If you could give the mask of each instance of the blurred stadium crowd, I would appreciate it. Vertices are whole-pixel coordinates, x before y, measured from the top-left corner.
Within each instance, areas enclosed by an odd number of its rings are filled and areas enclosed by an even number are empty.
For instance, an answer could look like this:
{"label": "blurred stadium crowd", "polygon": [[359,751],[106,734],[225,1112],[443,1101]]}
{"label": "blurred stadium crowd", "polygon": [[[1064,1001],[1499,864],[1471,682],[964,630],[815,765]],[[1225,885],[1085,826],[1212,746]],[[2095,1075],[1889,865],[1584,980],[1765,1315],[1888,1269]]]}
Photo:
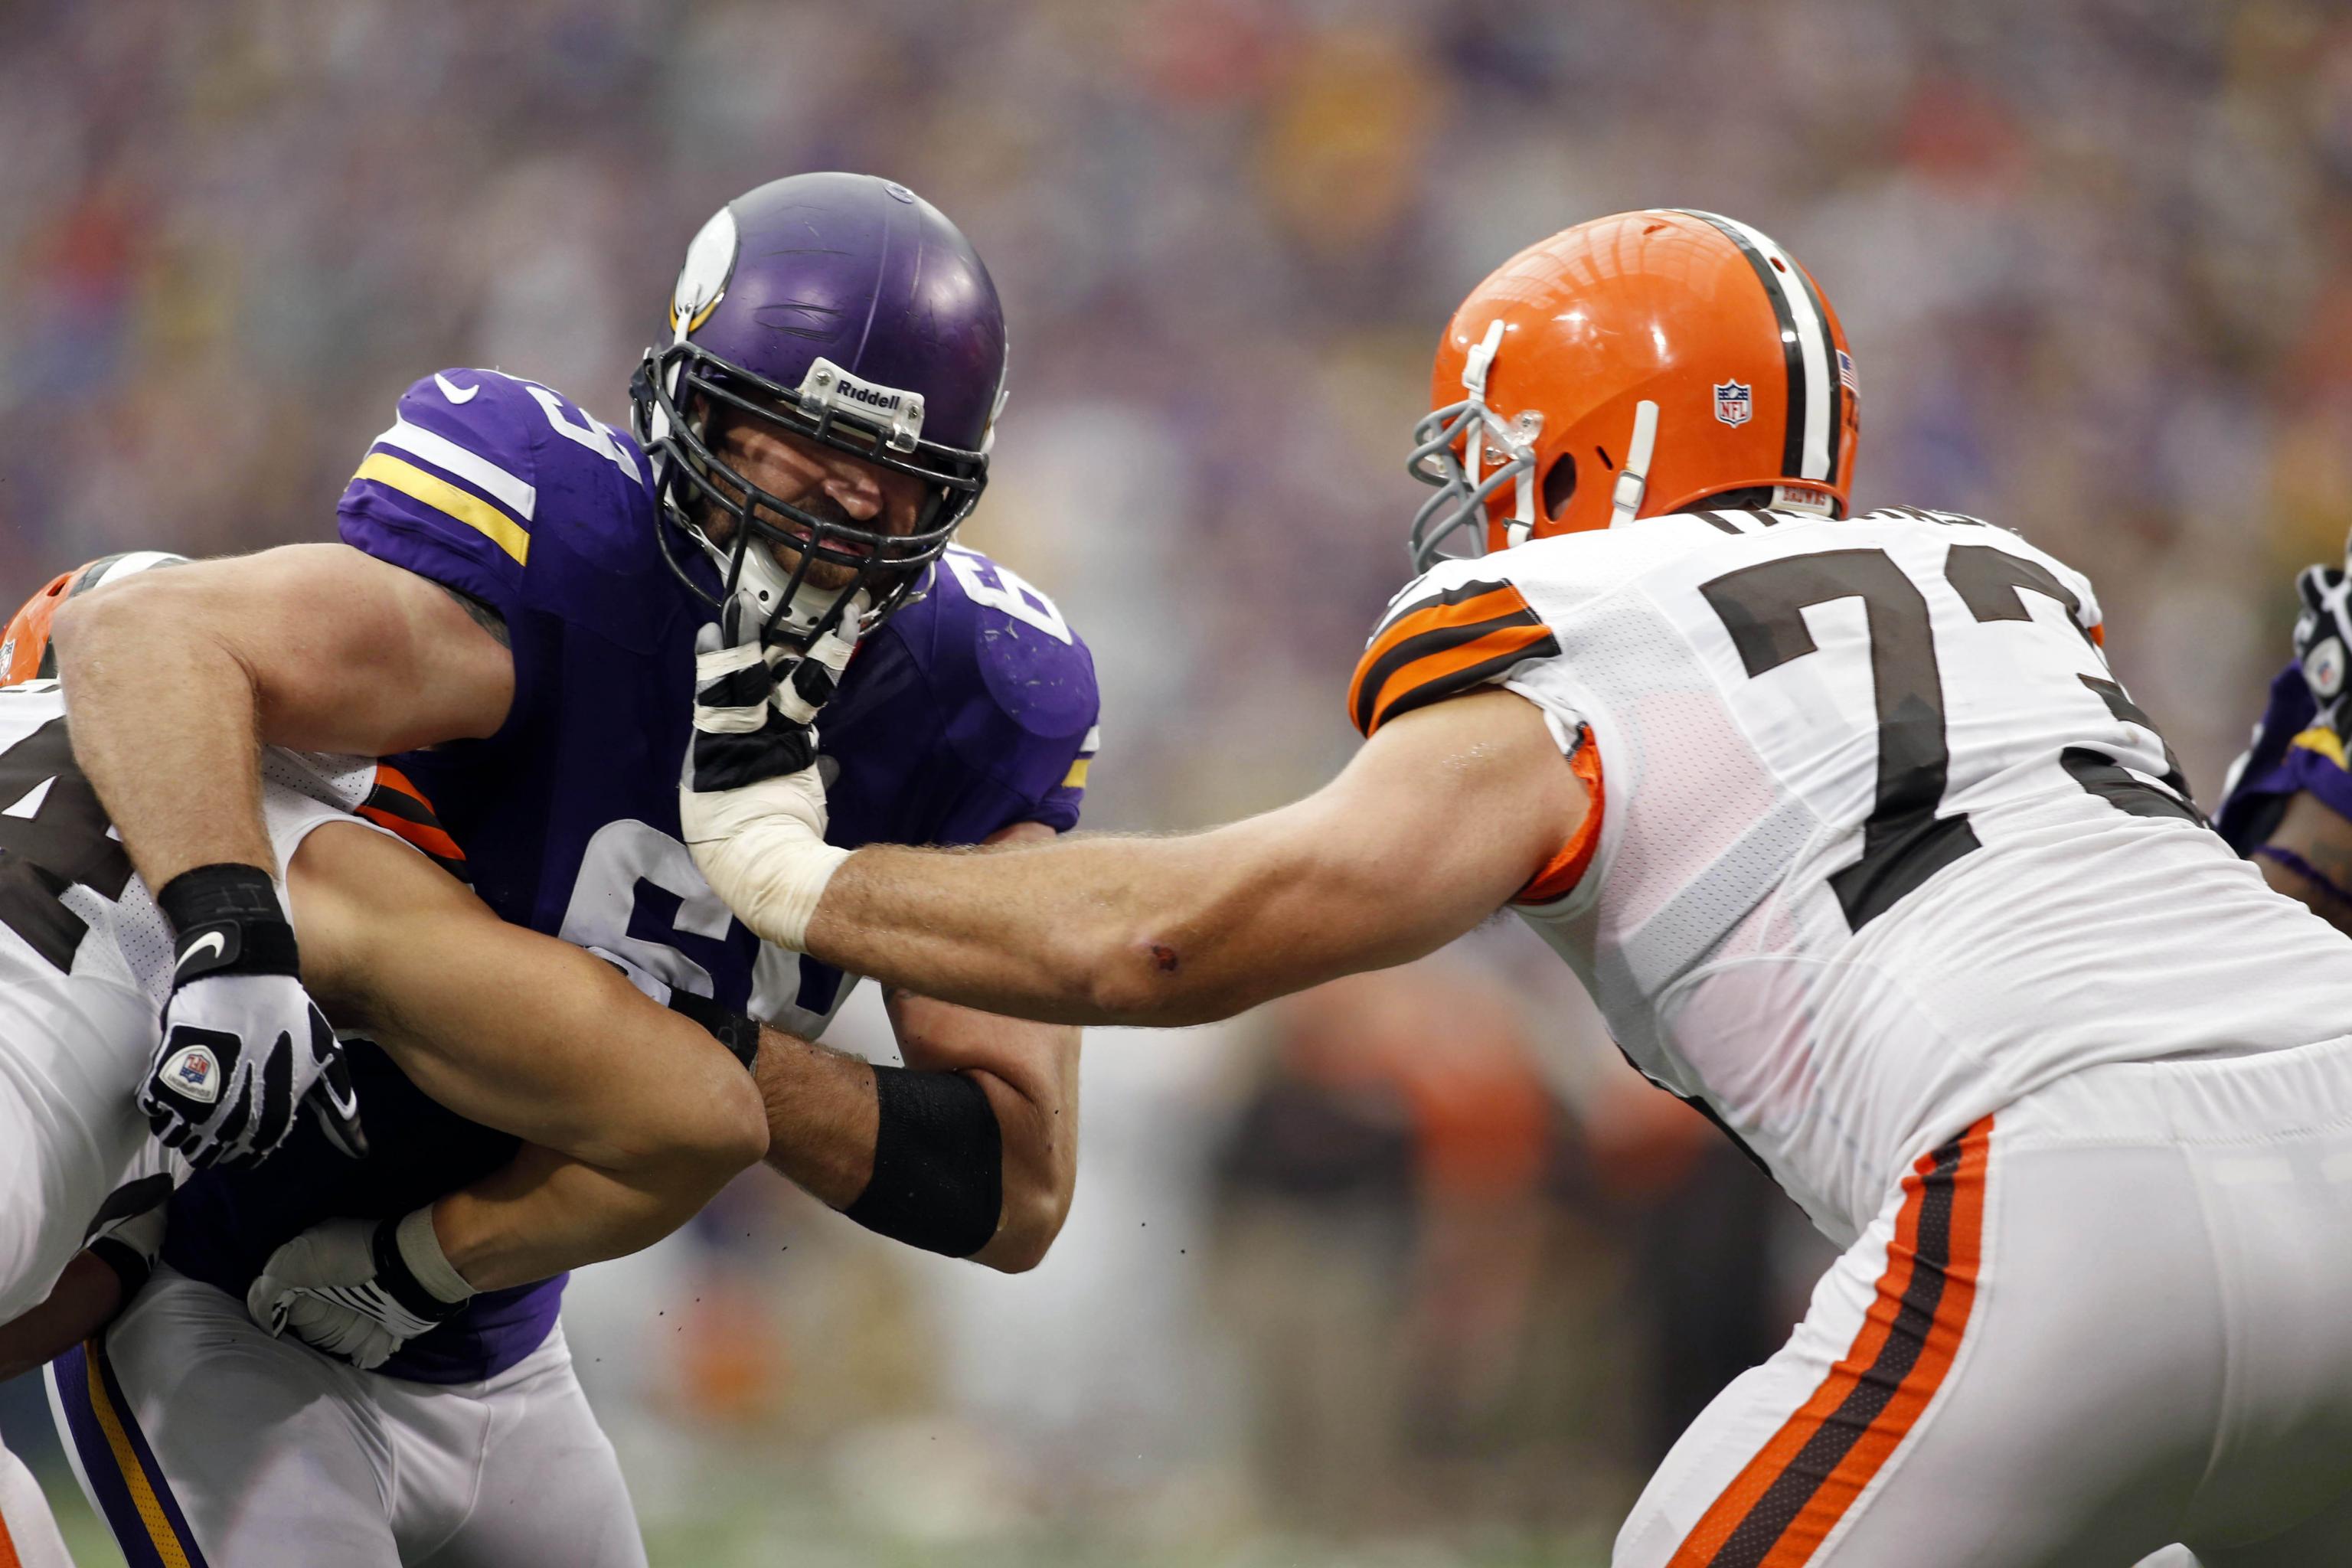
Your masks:
{"label": "blurred stadium crowd", "polygon": [[[336,0],[18,0],[0,11],[0,578],[8,603],[77,560],[132,546],[208,553],[328,536],[335,495],[403,385],[436,365],[491,363],[553,384],[615,424],[687,237],[720,200],[783,172],[844,166],[903,179],[956,217],[991,262],[1012,321],[1014,369],[993,484],[970,535],[1054,594],[1097,649],[1106,703],[1089,823],[1129,828],[1215,821],[1312,784],[1350,749],[1339,696],[1364,630],[1404,574],[1405,445],[1439,326],[1466,288],[1521,245],[1582,217],[1651,204],[1734,212],[1803,257],[1842,313],[1861,370],[1859,503],[1950,507],[2014,526],[2093,574],[2117,667],[2210,798],[2286,644],[2287,573],[2339,550],[2352,506],[2352,16],[2330,0],[1045,0],[798,5],[525,0],[498,6]],[[1271,1541],[1415,1540],[1401,1562],[1508,1561],[1516,1542],[1596,1545],[1663,1438],[1726,1373],[1776,1343],[1813,1262],[1770,1190],[1622,1069],[1562,973],[1499,930],[1441,962],[1328,991],[1223,1032],[1094,1047],[1079,1206],[1054,1259],[1016,1281],[889,1250],[759,1180],[689,1237],[576,1289],[572,1338],[667,1560],[718,1563],[763,1529],[869,1561],[874,1542],[1006,1543],[1011,1560],[1258,1560]]]}

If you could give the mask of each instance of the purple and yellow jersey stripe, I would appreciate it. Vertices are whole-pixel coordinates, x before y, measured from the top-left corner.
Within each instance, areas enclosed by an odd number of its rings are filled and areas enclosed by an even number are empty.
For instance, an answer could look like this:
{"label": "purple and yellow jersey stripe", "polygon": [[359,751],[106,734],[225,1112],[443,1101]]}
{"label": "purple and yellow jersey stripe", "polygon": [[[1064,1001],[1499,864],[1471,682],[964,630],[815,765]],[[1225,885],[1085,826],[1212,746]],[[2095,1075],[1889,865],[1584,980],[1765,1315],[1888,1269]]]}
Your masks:
{"label": "purple and yellow jersey stripe", "polygon": [[68,1453],[87,1494],[111,1530],[131,1568],[205,1568],[206,1561],[123,1393],[104,1351],[101,1335],[59,1356],[45,1372],[52,1408],[70,1439]]}
{"label": "purple and yellow jersey stripe", "polygon": [[365,495],[370,489],[396,513],[423,511],[459,522],[493,544],[520,568],[529,563],[530,529],[537,510],[537,486],[513,468],[515,454],[531,450],[525,441],[488,438],[457,412],[478,396],[479,384],[461,385],[446,372],[415,386],[403,401],[394,425],[376,437],[353,476],[351,487]]}
{"label": "purple and yellow jersey stripe", "polygon": [[2298,794],[2307,794],[2336,813],[2352,820],[2352,769],[2343,740],[2333,728],[2318,721],[2317,706],[2298,665],[2291,664],[2273,681],[2267,707],[2246,755],[2233,770],[2226,794],[2213,818],[2216,828],[2239,854],[2250,854],[2268,837],[2287,801]]}

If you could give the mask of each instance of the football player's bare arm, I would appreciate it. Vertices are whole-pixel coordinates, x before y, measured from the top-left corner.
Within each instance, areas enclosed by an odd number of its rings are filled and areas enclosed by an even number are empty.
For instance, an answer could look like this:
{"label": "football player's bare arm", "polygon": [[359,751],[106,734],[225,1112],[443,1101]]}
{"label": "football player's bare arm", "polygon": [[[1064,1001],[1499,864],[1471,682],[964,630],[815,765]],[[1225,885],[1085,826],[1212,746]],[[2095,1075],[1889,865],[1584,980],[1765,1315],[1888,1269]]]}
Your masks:
{"label": "football player's bare arm", "polygon": [[[716,1190],[766,1152],[766,1123],[751,1074],[702,1026],[646,998],[608,963],[578,947],[501,921],[466,889],[407,846],[366,827],[332,824],[309,834],[289,868],[289,897],[302,932],[304,982],[338,1024],[375,1038],[420,1089],[459,1115],[544,1147],[543,1163],[569,1156],[586,1169],[566,1180],[591,1194],[587,1200],[540,1199],[516,1226],[488,1226],[448,1256],[477,1289],[527,1282],[645,1245],[691,1216]],[[478,1199],[509,1205],[534,1180],[529,1161],[521,1173],[495,1175]],[[436,1230],[451,1222],[436,1210]]]}
{"label": "football player's bare arm", "polygon": [[805,932],[806,950],[824,961],[921,994],[1008,1015],[1067,1022],[1176,1026],[1228,1016],[1259,1002],[1350,973],[1408,962],[1464,933],[1508,900],[1566,844],[1581,823],[1589,801],[1537,707],[1498,689],[1437,703],[1384,724],[1339,777],[1313,796],[1255,818],[1200,833],[1162,838],[1082,838],[973,853],[870,847],[849,857],[831,877]]}
{"label": "football player's bare arm", "polygon": [[122,1282],[117,1272],[90,1252],[83,1251],[69,1260],[47,1299],[0,1328],[0,1383],[31,1372],[89,1337],[111,1321],[122,1305]]}
{"label": "football player's bare arm", "polygon": [[161,888],[189,868],[228,862],[268,868],[273,862],[259,808],[258,743],[379,756],[437,742],[495,733],[512,701],[512,655],[452,596],[429,580],[341,544],[309,544],[141,574],[71,600],[58,609],[52,636],[70,710],[75,752],[150,887]]}
{"label": "football player's bare arm", "polygon": [[[1021,1272],[1041,1262],[1060,1230],[1075,1189],[1078,1029],[1000,1016],[892,989],[885,999],[908,1070],[919,1075],[957,1074],[976,1088],[997,1134],[996,1210],[982,1229],[986,1244],[960,1255],[1006,1272]],[[828,1205],[853,1213],[873,1181],[881,1127],[880,1089],[876,1070],[857,1058],[771,1032],[764,1037],[758,1078],[769,1109],[769,1164]],[[1055,831],[1040,823],[1017,824],[991,837],[991,843],[1051,840]],[[908,1151],[929,1172],[952,1172],[955,1159],[934,1147]],[[933,1125],[916,1135],[934,1143],[954,1140]]]}
{"label": "football player's bare arm", "polygon": [[909,1068],[960,1072],[981,1088],[1001,1131],[1002,1207],[995,1234],[971,1260],[1007,1272],[1022,1272],[1041,1263],[1060,1232],[1075,1194],[1081,1030],[1070,1025],[1037,1023],[979,1011],[894,989],[886,994],[902,1053]]}
{"label": "football player's bare arm", "polygon": [[[2304,903],[2339,929],[2352,934],[2352,823],[2307,792],[2292,795],[2276,826],[2252,856],[2270,886]],[[2264,853],[2269,849],[2282,850],[2284,854]]]}

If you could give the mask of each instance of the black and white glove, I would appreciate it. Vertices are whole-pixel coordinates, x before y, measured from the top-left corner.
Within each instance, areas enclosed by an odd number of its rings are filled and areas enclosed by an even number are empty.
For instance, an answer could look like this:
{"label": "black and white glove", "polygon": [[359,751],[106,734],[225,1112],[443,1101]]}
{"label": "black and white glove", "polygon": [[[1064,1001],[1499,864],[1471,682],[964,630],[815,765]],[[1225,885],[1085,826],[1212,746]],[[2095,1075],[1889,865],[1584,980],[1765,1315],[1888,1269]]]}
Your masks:
{"label": "black and white glove", "polygon": [[693,737],[681,784],[680,813],[684,839],[710,887],[761,937],[797,952],[824,886],[847,852],[826,845],[827,807],[817,767],[816,713],[833,695],[860,632],[860,601],[801,656],[764,645],[734,604],[698,638]]}
{"label": "black and white glove", "polygon": [[267,1157],[291,1131],[297,1109],[308,1105],[332,1142],[353,1158],[364,1154],[365,1142],[350,1071],[332,1030],[299,980],[296,941],[271,876],[254,866],[226,863],[194,868],[172,879],[155,898],[177,933],[173,988],[163,1010],[161,1041],[137,1099],[159,1141],[197,1168],[249,1164]]}
{"label": "black and white glove", "polygon": [[446,1258],[434,1229],[429,1205],[401,1218],[378,1221],[337,1219],[322,1222],[277,1248],[249,1289],[246,1301],[253,1320],[275,1337],[289,1331],[311,1347],[368,1371],[381,1365],[410,1341],[426,1333],[456,1313],[475,1292]]}
{"label": "black and white glove", "polygon": [[2343,565],[2315,565],[2303,568],[2296,580],[2300,608],[2294,634],[2294,653],[2318,710],[2315,722],[2343,735],[2345,729],[2347,662],[2352,662],[2352,581]]}

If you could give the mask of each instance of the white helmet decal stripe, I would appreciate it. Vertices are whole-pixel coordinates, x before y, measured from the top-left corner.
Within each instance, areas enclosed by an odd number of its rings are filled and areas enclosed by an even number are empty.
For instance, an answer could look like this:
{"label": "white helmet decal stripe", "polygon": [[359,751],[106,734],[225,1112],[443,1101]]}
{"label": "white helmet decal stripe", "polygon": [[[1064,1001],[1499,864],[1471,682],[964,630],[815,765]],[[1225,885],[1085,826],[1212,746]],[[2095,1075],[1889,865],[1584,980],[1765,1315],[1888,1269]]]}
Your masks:
{"label": "white helmet decal stripe", "polygon": [[1787,332],[1793,332],[1799,374],[1791,378],[1790,405],[1792,413],[1801,406],[1801,426],[1790,431],[1791,478],[1832,481],[1840,387],[1833,363],[1833,350],[1825,313],[1788,255],[1767,234],[1735,219],[1695,209],[1678,209],[1717,226],[1748,253]]}

